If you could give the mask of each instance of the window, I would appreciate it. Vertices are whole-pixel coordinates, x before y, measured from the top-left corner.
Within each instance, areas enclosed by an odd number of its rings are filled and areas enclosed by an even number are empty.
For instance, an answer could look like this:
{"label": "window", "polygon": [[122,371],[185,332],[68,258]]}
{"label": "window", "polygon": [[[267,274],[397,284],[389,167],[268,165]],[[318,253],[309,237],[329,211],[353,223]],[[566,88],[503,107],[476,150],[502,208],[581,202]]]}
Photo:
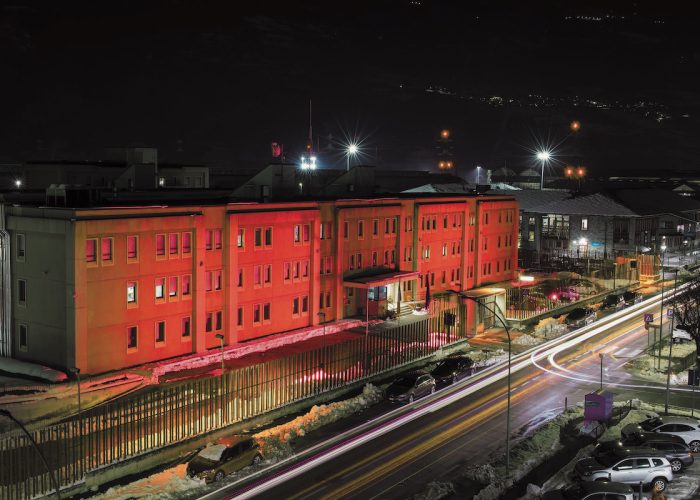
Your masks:
{"label": "window", "polygon": [[17,261],[23,262],[25,260],[26,250],[25,243],[26,245],[25,239],[25,235],[20,233],[16,234],[16,241],[17,245],[16,256]]}
{"label": "window", "polygon": [[360,220],[357,224],[357,233],[358,239],[362,239],[364,236],[364,221]]}
{"label": "window", "polygon": [[244,228],[240,228],[238,229],[237,240],[237,248],[241,249],[244,248],[245,244],[245,230]]}
{"label": "window", "polygon": [[166,325],[165,321],[157,321],[156,323],[155,334],[155,340],[156,344],[161,344],[165,343],[165,335]]}
{"label": "window", "polygon": [[272,271],[272,265],[269,264],[265,265],[264,264],[263,281],[265,285],[270,285],[271,283]]}
{"label": "window", "polygon": [[271,304],[266,302],[263,306],[263,321],[267,322],[271,320]]}
{"label": "window", "polygon": [[238,327],[242,327],[244,322],[244,316],[243,307],[238,307],[237,314],[237,325]]}
{"label": "window", "polygon": [[581,230],[584,231],[588,230],[588,218],[584,217],[581,220]]}
{"label": "window", "polygon": [[184,317],[181,321],[181,336],[184,338],[190,337],[191,333],[191,318],[189,317]]}
{"label": "window", "polygon": [[327,292],[326,295],[326,308],[330,308],[331,306],[331,292]]}
{"label": "window", "polygon": [[222,270],[216,270],[213,272],[214,282],[214,290],[222,290],[223,284],[223,274]]}
{"label": "window", "polygon": [[211,230],[206,230],[205,235],[205,249],[208,250],[212,250],[213,248],[213,231]]}
{"label": "window", "polygon": [[294,269],[293,276],[294,280],[295,280],[299,279],[300,275],[300,262],[298,261],[294,263]]}
{"label": "window", "polygon": [[212,272],[207,270],[204,274],[205,280],[205,291],[209,292],[212,291]]}
{"label": "window", "polygon": [[444,269],[442,272],[442,277],[441,281],[443,285],[446,283],[446,272]]}
{"label": "window", "polygon": [[292,314],[294,315],[298,315],[299,313],[299,301],[300,303],[299,297],[294,297],[293,302]]}
{"label": "window", "polygon": [[287,282],[291,279],[291,263],[287,262],[284,265],[283,279],[286,283]]}
{"label": "window", "polygon": [[357,269],[361,269],[362,267],[362,255],[363,254],[360,253],[356,254],[356,259]]}
{"label": "window", "polygon": [[182,253],[183,255],[187,255],[191,254],[191,232],[183,232],[181,236],[182,240]]}
{"label": "window", "polygon": [[390,220],[391,219],[387,218],[385,220],[385,234],[389,234],[390,233],[390,229],[391,225]]}
{"label": "window", "polygon": [[165,295],[165,278],[157,278],[155,281],[155,299],[157,300],[164,299]]}
{"label": "window", "polygon": [[182,286],[182,290],[181,295],[184,297],[189,296],[191,292],[190,287],[190,275],[183,275],[182,278],[181,282]]}
{"label": "window", "polygon": [[179,233],[169,233],[169,254],[171,257],[179,255]]}
{"label": "window", "polygon": [[218,331],[222,330],[223,326],[223,311],[217,311],[215,314],[215,329]]}
{"label": "window", "polygon": [[206,332],[210,332],[212,331],[213,323],[213,313],[207,311],[206,315],[206,319],[205,328]]}
{"label": "window", "polygon": [[442,255],[443,257],[447,256],[447,244],[445,243],[443,243],[442,248]]}
{"label": "window", "polygon": [[161,258],[165,256],[166,249],[165,248],[165,234],[156,234],[156,258]]}
{"label": "window", "polygon": [[103,264],[108,263],[112,263],[113,257],[113,238],[101,238],[101,257]]}
{"label": "window", "polygon": [[28,330],[26,324],[18,324],[18,336],[19,350],[27,352],[28,342]]}
{"label": "window", "polygon": [[349,222],[347,221],[345,221],[343,227],[343,238],[347,240],[349,236]]}
{"label": "window", "polygon": [[392,234],[396,234],[397,230],[397,221],[396,217],[393,217],[391,220],[391,232]]}
{"label": "window", "polygon": [[138,261],[138,236],[134,235],[128,235],[127,238],[127,262],[134,262]]}
{"label": "window", "polygon": [[393,249],[391,251],[391,264],[395,264],[396,260],[396,251],[397,250]]}
{"label": "window", "polygon": [[306,224],[302,226],[302,232],[303,242],[307,244],[310,240],[310,224]]}
{"label": "window", "polygon": [[265,230],[265,246],[268,247],[272,246],[272,244],[273,238],[272,240],[273,231],[272,227],[267,227]]}
{"label": "window", "polygon": [[213,230],[214,242],[214,248],[217,249],[221,249],[223,245],[223,238],[222,229],[215,229]]}
{"label": "window", "polygon": [[127,285],[127,304],[136,304],[137,302],[138,295],[137,294],[137,283],[135,282],[128,282]]}
{"label": "window", "polygon": [[97,246],[97,239],[87,239],[86,242],[85,258],[87,263],[95,263],[97,260],[97,256],[96,252]]}
{"label": "window", "polygon": [[261,248],[263,244],[263,228],[259,227],[254,229],[254,247],[257,248]]}
{"label": "window", "polygon": [[448,217],[449,216],[445,215],[443,217],[443,229],[447,229],[448,227]]}
{"label": "window", "polygon": [[331,274],[332,272],[332,261],[333,257],[331,256],[327,256],[326,259],[326,274]]}
{"label": "window", "polygon": [[293,243],[297,243],[301,242],[301,225],[296,225],[294,226],[293,231]]}
{"label": "window", "polygon": [[488,224],[489,216],[488,212],[485,212],[484,215],[484,224],[486,225]]}
{"label": "window", "polygon": [[253,280],[254,287],[258,287],[261,285],[262,281],[262,270],[260,265],[256,265],[253,267],[253,271],[254,281]]}
{"label": "window", "polygon": [[138,345],[138,330],[136,326],[132,326],[127,329],[127,349],[132,350],[137,349]]}
{"label": "window", "polygon": [[302,270],[303,270],[302,276],[303,278],[307,278],[309,277],[310,269],[310,265],[309,260],[307,260],[303,262],[303,266]]}
{"label": "window", "polygon": [[309,303],[308,296],[303,296],[302,299],[302,314],[307,314],[308,312]]}
{"label": "window", "polygon": [[384,253],[384,259],[383,261],[385,266],[389,264],[389,250],[385,250]]}
{"label": "window", "polygon": [[349,257],[349,268],[350,270],[354,270],[355,266],[355,255],[353,254],[352,253]]}
{"label": "window", "polygon": [[410,246],[406,246],[404,252],[404,261],[407,262],[411,262],[412,260],[412,247]]}
{"label": "window", "polygon": [[256,324],[260,324],[261,322],[261,305],[259,304],[254,304],[253,309],[253,321],[254,325]]}
{"label": "window", "polygon": [[535,231],[533,230],[529,230],[528,233],[528,241],[530,242],[534,242],[535,240]]}
{"label": "window", "polygon": [[324,292],[321,292],[319,296],[319,309],[324,309]]}
{"label": "window", "polygon": [[18,304],[22,306],[26,306],[27,298],[27,281],[24,279],[18,279]]}
{"label": "window", "polygon": [[237,284],[238,288],[242,288],[244,285],[244,273],[242,268],[239,268],[238,277],[238,282]]}
{"label": "window", "polygon": [[179,281],[177,276],[170,276],[168,279],[168,294],[171,299],[176,299],[178,294],[178,281]]}
{"label": "window", "polygon": [[320,228],[320,239],[322,240],[327,239],[331,239],[332,237],[332,223],[328,222],[324,222],[326,223],[321,223]]}
{"label": "window", "polygon": [[413,223],[412,217],[405,217],[405,231],[408,232],[412,231],[413,227],[412,221]]}
{"label": "window", "polygon": [[379,233],[379,223],[378,219],[374,219],[373,222],[373,226],[372,233],[373,237],[377,237]]}
{"label": "window", "polygon": [[436,230],[437,226],[437,216],[433,216],[432,219],[432,230]]}
{"label": "window", "polygon": [[372,267],[376,267],[378,264],[378,253],[375,251],[373,251],[371,255],[371,263]]}

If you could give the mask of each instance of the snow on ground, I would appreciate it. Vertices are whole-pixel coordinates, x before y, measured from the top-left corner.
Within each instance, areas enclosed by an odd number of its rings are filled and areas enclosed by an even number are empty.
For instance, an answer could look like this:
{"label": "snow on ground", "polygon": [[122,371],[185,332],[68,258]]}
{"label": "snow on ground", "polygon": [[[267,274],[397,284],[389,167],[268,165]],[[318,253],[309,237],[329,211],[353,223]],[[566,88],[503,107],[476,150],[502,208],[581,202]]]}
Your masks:
{"label": "snow on ground", "polygon": [[468,352],[469,357],[474,361],[474,367],[487,367],[506,360],[507,358],[507,353],[503,349],[489,350],[483,349],[485,350],[477,350]]}
{"label": "snow on ground", "polygon": [[453,485],[447,482],[430,482],[424,492],[414,495],[412,500],[438,500],[454,493],[455,491]]}
{"label": "snow on ground", "polygon": [[[667,376],[665,372],[667,367],[668,357],[668,343],[665,342],[661,350],[662,355],[661,364],[661,373],[654,367],[658,365],[658,356],[653,356],[645,352],[641,353],[625,365],[628,372],[634,376],[640,378],[660,382],[666,382]],[[679,344],[673,344],[672,353],[672,366],[680,363],[682,359],[696,351],[696,347],[694,342],[687,342]],[[687,381],[687,372],[684,370],[673,370],[679,372],[671,374],[671,383],[675,385],[686,385]]]}
{"label": "snow on ground", "polygon": [[8,373],[28,376],[54,383],[64,381],[67,379],[67,375],[63,372],[40,365],[11,358],[0,357],[0,370]]}
{"label": "snow on ground", "polygon": [[536,345],[542,342],[542,340],[527,334],[523,334],[514,339],[512,343],[518,345]]}
{"label": "snow on ground", "polygon": [[[229,476],[224,480],[224,484],[236,481],[246,476],[252,471],[268,466],[290,456],[293,452],[289,442],[296,437],[304,435],[323,426],[362,410],[383,400],[382,390],[371,384],[367,384],[360,395],[345,400],[312,407],[307,413],[298,417],[291,421],[262,431],[254,435],[260,442],[265,461],[260,465],[248,467]],[[95,498],[107,500],[127,500],[137,498],[146,500],[153,499],[175,499],[185,497],[200,496],[220,486],[221,485],[206,485],[202,480],[186,478],[186,464],[180,464],[128,484],[113,487]]]}

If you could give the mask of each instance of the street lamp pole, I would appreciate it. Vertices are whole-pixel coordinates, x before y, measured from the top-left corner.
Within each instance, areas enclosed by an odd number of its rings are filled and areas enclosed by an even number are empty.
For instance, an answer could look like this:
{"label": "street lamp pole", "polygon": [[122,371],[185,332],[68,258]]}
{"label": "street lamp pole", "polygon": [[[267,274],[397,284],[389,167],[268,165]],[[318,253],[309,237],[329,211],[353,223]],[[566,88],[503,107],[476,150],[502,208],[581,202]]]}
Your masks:
{"label": "street lamp pole", "polygon": [[[669,346],[669,351],[667,367],[666,395],[665,402],[665,414],[668,415],[670,394],[670,386],[671,364],[672,355],[673,337],[673,333],[675,314],[675,312],[672,308],[671,311],[674,311],[671,317],[670,327]],[[674,292],[675,294],[677,283],[677,278],[678,268],[676,268],[674,278]]]}
{"label": "street lamp pole", "polygon": [[[492,304],[496,307],[493,308],[474,297],[459,293],[460,297],[470,300],[483,307],[491,313],[500,321],[506,332],[508,340],[508,352],[507,375],[507,398],[506,421],[506,466],[505,479],[507,480],[510,474],[510,431],[511,391],[511,361],[512,357],[511,340],[511,336],[510,331],[504,317],[503,312],[495,302]],[[500,312],[500,315],[496,312]]]}
{"label": "street lamp pole", "polygon": [[599,353],[600,363],[600,389],[601,393],[603,389],[603,365],[604,355],[603,353]]}
{"label": "street lamp pole", "polygon": [[357,145],[355,144],[350,144],[347,146],[346,153],[346,158],[347,162],[346,167],[346,171],[349,171],[350,167],[350,155],[354,156],[358,153],[359,149]]}
{"label": "street lamp pole", "polygon": [[480,172],[481,166],[477,165],[476,167],[477,171],[477,180],[476,184],[479,185],[480,181]]}
{"label": "street lamp pole", "polygon": [[544,190],[544,171],[546,162],[550,159],[551,155],[549,151],[539,151],[536,156],[541,162],[541,171],[540,190]]}
{"label": "street lamp pole", "polygon": [[664,261],[666,248],[667,248],[665,244],[662,244],[660,248],[662,253],[661,254],[660,278],[661,294],[660,312],[659,331],[659,341],[658,364],[658,369],[660,372],[661,362],[661,342],[663,334],[664,305]]}

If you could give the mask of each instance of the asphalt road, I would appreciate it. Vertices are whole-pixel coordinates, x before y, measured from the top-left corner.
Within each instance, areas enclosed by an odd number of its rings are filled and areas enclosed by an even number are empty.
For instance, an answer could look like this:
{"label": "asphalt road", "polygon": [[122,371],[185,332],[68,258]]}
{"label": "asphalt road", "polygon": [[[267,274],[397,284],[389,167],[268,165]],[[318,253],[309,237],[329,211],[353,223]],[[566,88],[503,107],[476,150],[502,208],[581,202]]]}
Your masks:
{"label": "asphalt road", "polygon": [[[506,381],[501,379],[467,396],[470,379],[461,384],[466,395],[441,408],[437,408],[404,425],[389,431],[344,453],[331,456],[317,466],[310,467],[309,460],[288,469],[284,481],[279,483],[280,470],[254,483],[245,496],[268,499],[289,498],[343,498],[382,499],[405,498],[422,491],[430,481],[451,481],[470,465],[482,464],[494,453],[502,452],[505,448]],[[583,400],[584,395],[598,388],[600,383],[600,352],[604,353],[604,386],[614,391],[618,400],[636,397],[663,403],[665,385],[634,381],[622,368],[629,358],[646,346],[647,336],[642,324],[640,311],[636,311],[613,327],[601,329],[595,336],[534,363],[532,358],[526,367],[512,376],[511,434],[515,439],[529,428],[561,411],[567,397],[570,404]],[[673,393],[670,404],[690,404],[689,395]],[[218,493],[232,497],[244,494],[240,484]],[[433,397],[437,400],[447,396],[439,393]]]}

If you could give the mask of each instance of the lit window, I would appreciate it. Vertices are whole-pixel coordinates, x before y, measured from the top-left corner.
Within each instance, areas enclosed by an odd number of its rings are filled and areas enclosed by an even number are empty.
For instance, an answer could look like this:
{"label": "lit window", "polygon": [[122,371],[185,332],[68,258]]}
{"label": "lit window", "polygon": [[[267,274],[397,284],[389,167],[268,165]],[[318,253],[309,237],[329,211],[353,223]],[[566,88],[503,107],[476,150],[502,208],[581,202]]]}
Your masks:
{"label": "lit window", "polygon": [[299,243],[301,240],[301,225],[295,225],[293,229],[293,239],[294,243]]}
{"label": "lit window", "polygon": [[138,236],[134,235],[129,235],[131,236],[127,236],[127,260],[132,262],[138,260]]}
{"label": "lit window", "polygon": [[158,299],[163,299],[165,296],[165,278],[157,278],[155,281],[155,297],[158,301]]}
{"label": "lit window", "polygon": [[581,219],[581,230],[583,231],[588,230],[588,218],[585,218],[585,217]]}
{"label": "lit window", "polygon": [[174,298],[176,298],[178,294],[178,281],[179,281],[177,276],[170,276],[168,279],[168,291],[169,297]]}
{"label": "lit window", "polygon": [[97,239],[86,239],[86,252],[85,256],[88,263],[93,263],[97,261],[97,255],[96,251],[97,247]]}
{"label": "lit window", "polygon": [[128,282],[127,285],[127,303],[129,304],[133,304],[137,303],[137,283],[135,282]]}
{"label": "lit window", "polygon": [[244,228],[240,228],[238,229],[237,242],[237,247],[240,248],[244,248],[245,240],[245,230]]}

